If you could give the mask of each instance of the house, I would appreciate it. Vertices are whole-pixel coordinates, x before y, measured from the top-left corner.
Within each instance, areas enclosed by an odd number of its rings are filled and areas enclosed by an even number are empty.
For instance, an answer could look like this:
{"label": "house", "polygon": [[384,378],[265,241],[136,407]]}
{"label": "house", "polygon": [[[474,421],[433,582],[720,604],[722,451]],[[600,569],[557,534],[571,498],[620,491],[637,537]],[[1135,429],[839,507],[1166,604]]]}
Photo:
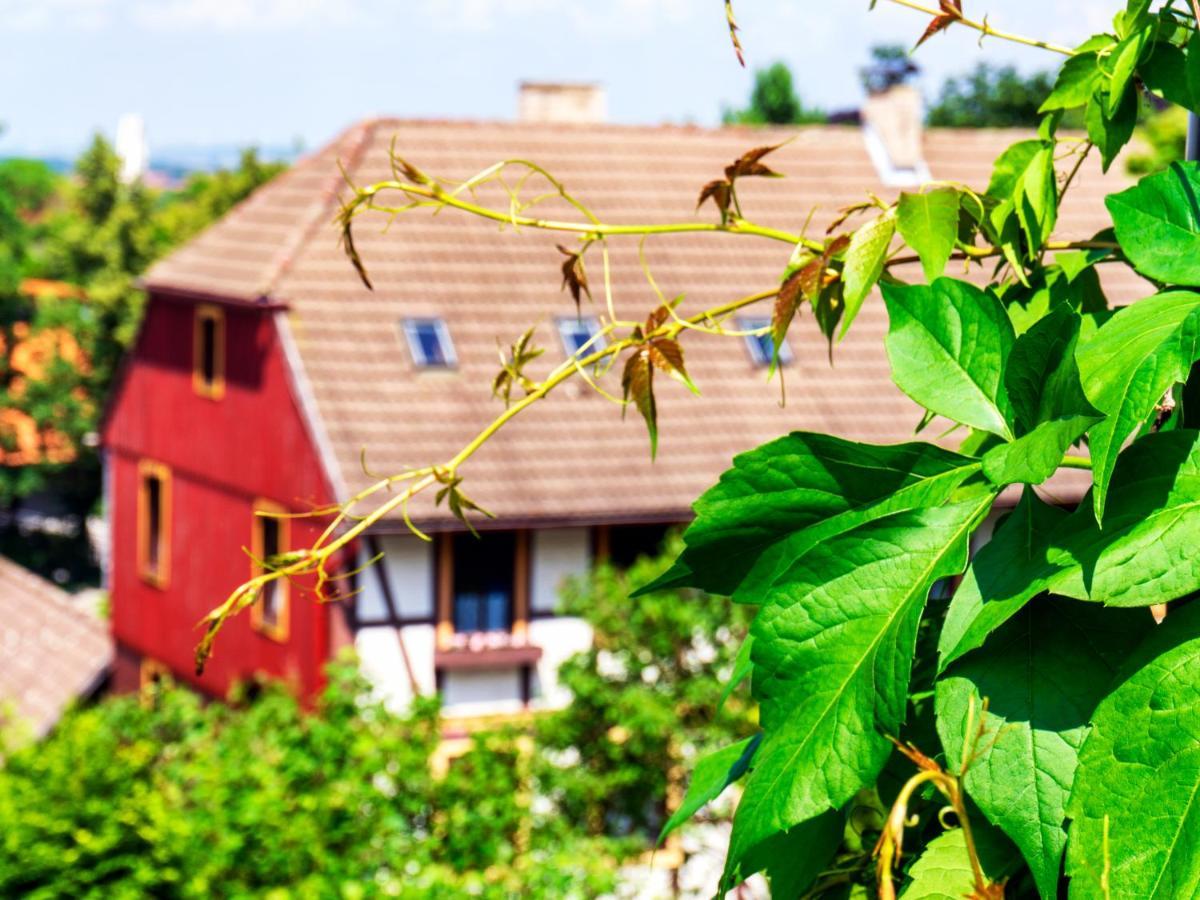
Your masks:
{"label": "house", "polygon": [[[340,647],[354,643],[369,677],[395,702],[439,689],[450,717],[514,713],[565,701],[555,676],[558,663],[590,642],[586,625],[554,614],[558,583],[602,557],[623,561],[653,546],[666,526],[688,520],[691,503],[741,451],[793,429],[820,430],[867,441],[894,442],[911,437],[920,412],[892,386],[883,346],[887,317],[877,297],[870,299],[830,365],[824,340],[803,316],[788,336],[786,406],[768,375],[764,341],[688,334],[686,359],[703,397],[661,378],[659,458],[651,463],[643,425],[585,386],[568,383],[496,435],[462,471],[469,496],[495,514],[478,541],[427,497],[409,510],[432,543],[415,538],[398,515],[380,522],[342,566],[349,572],[382,550],[384,560],[356,575],[354,602],[319,606],[297,585],[279,585],[223,631],[205,675],[192,674],[197,621],[254,571],[254,557],[312,543],[325,525],[320,518],[263,519],[258,511],[299,513],[350,497],[383,474],[447,460],[503,407],[490,395],[498,349],[536,322],[544,372],[595,333],[604,304],[584,302],[580,315],[559,287],[562,235],[509,230],[453,212],[407,214],[390,227],[363,219],[355,237],[376,289],[367,291],[344,257],[333,221],[346,176],[362,185],[390,177],[389,146],[427,172],[462,180],[506,157],[537,160],[602,217],[613,222],[711,220],[715,212],[694,207],[699,188],[750,147],[790,141],[770,158],[785,180],[748,179],[738,188],[743,209],[757,221],[796,231],[814,209],[811,233],[819,233],[842,206],[927,178],[986,185],[994,156],[1022,135],[1008,130],[934,131],[921,135],[911,94],[872,101],[863,125],[767,129],[618,126],[592,120],[604,104],[582,91],[527,85],[516,122],[371,120],[355,126],[255,194],[213,227],[149,271],[146,321],[120,381],[103,429],[112,540],[111,586],[118,689],[129,689],[164,669],[212,694],[257,671],[279,676],[309,695],[321,685],[321,667]],[[697,310],[777,282],[792,248],[739,236],[694,234],[648,240],[644,251],[661,290]],[[1092,235],[1107,223],[1102,194],[1122,185],[1088,161],[1059,220],[1062,233]],[[618,315],[639,320],[657,304],[632,241],[613,243],[613,287]],[[1119,272],[1107,287],[1119,298],[1137,292],[1137,279]],[[478,201],[508,208],[502,188],[492,183],[477,190]],[[577,212],[557,200],[539,207],[547,217],[576,218]],[[739,318],[744,329],[766,324],[765,309]]]}
{"label": "house", "polygon": [[48,733],[70,703],[92,697],[105,685],[113,656],[112,642],[105,622],[64,590],[0,556],[0,728],[28,729],[35,738]]}

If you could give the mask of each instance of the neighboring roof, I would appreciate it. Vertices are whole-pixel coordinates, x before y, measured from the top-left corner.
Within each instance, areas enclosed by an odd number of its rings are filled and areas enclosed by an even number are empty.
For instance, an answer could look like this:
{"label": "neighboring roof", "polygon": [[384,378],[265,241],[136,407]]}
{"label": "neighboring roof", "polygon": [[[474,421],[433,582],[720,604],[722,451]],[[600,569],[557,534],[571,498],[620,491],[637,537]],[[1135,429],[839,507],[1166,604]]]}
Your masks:
{"label": "neighboring roof", "polygon": [[46,734],[73,700],[93,694],[111,666],[113,650],[106,623],[72,600],[71,595],[6,558],[0,556],[0,717],[9,703],[15,707],[16,719],[32,728],[36,736]]}
{"label": "neighboring roof", "polygon": [[[371,472],[391,473],[448,459],[502,408],[489,392],[497,366],[497,340],[506,345],[536,321],[545,369],[564,358],[552,320],[575,312],[560,283],[558,243],[571,244],[568,235],[506,229],[453,211],[406,213],[385,234],[383,216],[360,218],[355,240],[376,287],[366,291],[340,251],[334,219],[343,182],[338,160],[355,184],[389,179],[388,146],[431,175],[462,180],[504,158],[532,159],[552,172],[602,219],[614,222],[713,221],[714,208],[694,209],[699,188],[748,148],[791,140],[768,159],[787,178],[740,181],[739,196],[749,219],[797,231],[816,207],[809,234],[820,234],[839,208],[862,199],[868,191],[894,196],[879,180],[858,128],[841,126],[759,129],[376,120],[357,126],[256,193],[218,224],[150,271],[150,288],[285,303],[308,385],[334,458],[334,479],[354,490],[373,481],[360,469],[363,450]],[[877,295],[869,299],[830,367],[825,344],[808,314],[801,315],[788,336],[797,360],[787,371],[787,405],[781,407],[779,385],[751,364],[741,340],[692,334],[685,341],[688,367],[704,395],[697,399],[666,378],[658,378],[661,439],[658,463],[650,463],[644,425],[585,388],[567,386],[498,433],[463,472],[467,494],[505,519],[521,521],[678,519],[738,452],[793,429],[817,430],[868,441],[895,442],[910,438],[921,413],[892,386],[883,346],[887,316]],[[645,248],[656,279],[666,296],[687,295],[683,309],[696,311],[776,283],[792,248],[755,238],[711,234],[651,238]],[[933,130],[925,136],[925,156],[934,178],[985,187],[994,157],[1025,133],[1000,130]],[[1086,238],[1110,224],[1102,196],[1127,184],[1117,173],[1102,180],[1094,157],[1083,167],[1060,219],[1060,233]],[[404,316],[443,316],[458,352],[454,372],[417,371],[397,325]],[[636,240],[613,241],[613,285],[620,317],[641,320],[657,301],[641,274]],[[1138,279],[1122,270],[1106,283],[1115,299],[1129,300],[1139,292]],[[594,247],[587,260],[597,301],[584,312],[602,312],[600,255]],[[558,201],[538,207],[542,216],[578,219],[578,214]],[[509,202],[497,185],[479,189],[478,200],[503,207]],[[445,522],[445,512],[416,507],[419,520]]]}

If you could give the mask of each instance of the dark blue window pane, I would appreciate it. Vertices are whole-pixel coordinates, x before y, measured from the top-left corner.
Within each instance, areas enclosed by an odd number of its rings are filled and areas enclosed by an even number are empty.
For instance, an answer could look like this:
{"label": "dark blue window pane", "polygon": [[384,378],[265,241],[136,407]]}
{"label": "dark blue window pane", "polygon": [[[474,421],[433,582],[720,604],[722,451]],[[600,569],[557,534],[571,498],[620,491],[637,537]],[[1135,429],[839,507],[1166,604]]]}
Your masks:
{"label": "dark blue window pane", "polygon": [[469,534],[454,535],[453,544],[454,581],[453,618],[455,629],[460,632],[493,631],[507,631],[511,628],[516,544],[513,532],[485,532],[479,538]]}

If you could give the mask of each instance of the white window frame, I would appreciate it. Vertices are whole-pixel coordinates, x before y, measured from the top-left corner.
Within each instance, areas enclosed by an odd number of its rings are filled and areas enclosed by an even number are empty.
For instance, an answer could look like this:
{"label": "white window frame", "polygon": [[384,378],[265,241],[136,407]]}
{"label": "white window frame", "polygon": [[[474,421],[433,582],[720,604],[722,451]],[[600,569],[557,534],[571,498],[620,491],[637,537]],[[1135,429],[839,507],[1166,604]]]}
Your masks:
{"label": "white window frame", "polygon": [[[424,369],[440,369],[455,368],[457,364],[457,357],[452,339],[444,319],[437,317],[412,317],[401,320],[401,327],[404,333],[414,365]],[[444,362],[434,362],[425,358],[418,332],[421,326],[433,326],[444,357]]]}

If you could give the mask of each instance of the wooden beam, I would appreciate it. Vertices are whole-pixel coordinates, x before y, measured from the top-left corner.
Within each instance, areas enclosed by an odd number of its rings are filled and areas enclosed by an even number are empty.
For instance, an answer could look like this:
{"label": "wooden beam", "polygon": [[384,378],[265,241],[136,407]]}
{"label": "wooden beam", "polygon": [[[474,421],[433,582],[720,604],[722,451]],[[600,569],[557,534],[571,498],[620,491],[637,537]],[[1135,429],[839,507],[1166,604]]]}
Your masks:
{"label": "wooden beam", "polygon": [[513,609],[512,633],[514,638],[523,639],[527,636],[530,610],[530,550],[531,538],[529,530],[518,530],[515,535]]}
{"label": "wooden beam", "polygon": [[454,567],[453,550],[453,533],[443,533],[437,536],[436,552],[437,580],[436,579],[437,643],[439,649],[447,649],[451,644],[454,631],[453,616],[453,571]]}

